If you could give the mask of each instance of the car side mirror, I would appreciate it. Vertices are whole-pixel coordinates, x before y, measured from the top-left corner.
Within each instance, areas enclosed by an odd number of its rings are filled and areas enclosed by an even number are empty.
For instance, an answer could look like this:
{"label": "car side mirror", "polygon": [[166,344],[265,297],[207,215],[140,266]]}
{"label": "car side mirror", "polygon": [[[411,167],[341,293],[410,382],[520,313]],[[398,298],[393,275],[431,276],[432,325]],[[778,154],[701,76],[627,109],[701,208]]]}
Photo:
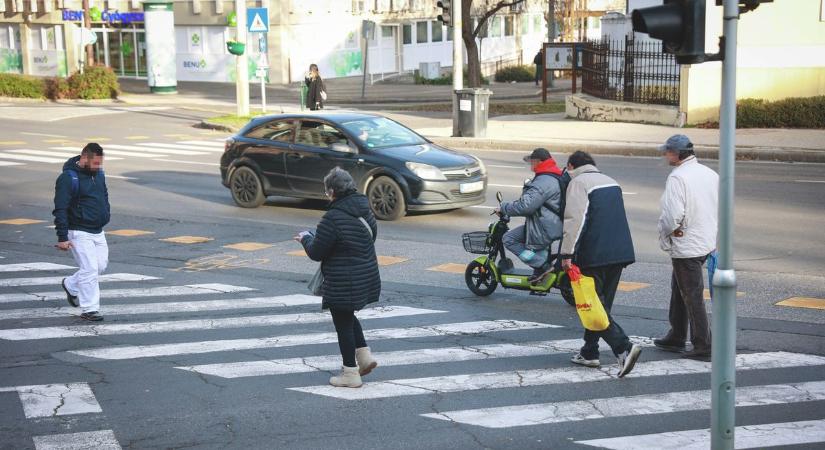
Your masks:
{"label": "car side mirror", "polygon": [[333,143],[330,148],[335,152],[351,154],[356,154],[357,150],[349,145],[341,143]]}

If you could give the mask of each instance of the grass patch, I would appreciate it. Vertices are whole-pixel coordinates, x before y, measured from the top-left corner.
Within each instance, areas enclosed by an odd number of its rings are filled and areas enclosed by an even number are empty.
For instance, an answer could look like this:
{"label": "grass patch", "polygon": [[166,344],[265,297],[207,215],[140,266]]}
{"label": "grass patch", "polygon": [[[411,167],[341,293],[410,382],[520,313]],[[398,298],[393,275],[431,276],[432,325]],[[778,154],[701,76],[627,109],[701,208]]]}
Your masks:
{"label": "grass patch", "polygon": [[213,117],[206,119],[208,122],[225,126],[235,129],[239,129],[246,125],[251,120],[256,117],[263,115],[261,112],[253,112],[247,116],[239,116],[232,114]]}
{"label": "grass patch", "polygon": [[[490,103],[490,116],[515,115],[548,114],[565,112],[565,102],[550,102],[546,103]],[[392,109],[399,111],[438,112],[452,112],[452,103],[436,103],[430,104],[415,105],[394,107]]]}

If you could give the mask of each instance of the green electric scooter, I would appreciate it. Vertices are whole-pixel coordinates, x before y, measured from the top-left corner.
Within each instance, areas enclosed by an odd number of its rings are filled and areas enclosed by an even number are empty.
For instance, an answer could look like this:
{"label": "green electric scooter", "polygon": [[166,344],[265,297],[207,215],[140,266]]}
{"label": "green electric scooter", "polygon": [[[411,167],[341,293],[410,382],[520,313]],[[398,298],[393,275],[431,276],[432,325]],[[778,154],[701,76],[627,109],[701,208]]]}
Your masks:
{"label": "green electric scooter", "polygon": [[[484,255],[478,257],[469,263],[465,271],[465,281],[470,291],[479,296],[490,296],[496,289],[500,283],[504,288],[528,291],[533,295],[546,296],[550,290],[555,288],[559,290],[563,298],[569,305],[574,306],[575,302],[568,276],[557,266],[535,283],[531,283],[532,271],[513,268],[513,262],[506,255],[502,239],[504,235],[509,229],[510,216],[499,214],[498,220],[490,224],[488,231],[466,233],[462,235],[463,244],[466,251],[470,253]],[[499,191],[495,196],[501,204],[503,195]],[[549,258],[556,256],[551,254]]]}

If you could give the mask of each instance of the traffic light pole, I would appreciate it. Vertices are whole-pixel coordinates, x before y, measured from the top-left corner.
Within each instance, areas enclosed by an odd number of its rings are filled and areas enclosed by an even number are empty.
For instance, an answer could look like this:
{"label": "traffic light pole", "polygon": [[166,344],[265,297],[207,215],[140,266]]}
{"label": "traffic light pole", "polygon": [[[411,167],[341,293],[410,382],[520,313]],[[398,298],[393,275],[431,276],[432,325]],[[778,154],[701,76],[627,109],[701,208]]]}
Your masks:
{"label": "traffic light pole", "polygon": [[739,14],[739,0],[724,0],[724,46],[723,51],[721,105],[720,113],[719,194],[718,250],[719,256],[718,267],[713,278],[714,296],[712,303],[712,368],[711,383],[712,397],[711,420],[711,449],[716,450],[734,450],[735,412],[736,307],[736,278],[733,262],[734,191],[735,165],[737,39]]}
{"label": "traffic light pole", "polygon": [[[452,136],[459,136],[458,113],[458,101],[456,91],[463,89],[463,50],[462,29],[463,23],[462,4],[462,0],[458,0],[453,0],[451,4],[452,6],[451,22],[453,33],[453,84],[452,107],[452,115],[453,129]],[[463,0],[464,1],[472,1],[470,0]]]}
{"label": "traffic light pole", "polygon": [[[236,110],[237,115],[242,117],[249,116],[250,112],[249,95],[248,48],[245,48],[243,54],[236,57]],[[237,24],[236,25],[237,41],[247,45],[247,13],[246,0],[235,0]]]}

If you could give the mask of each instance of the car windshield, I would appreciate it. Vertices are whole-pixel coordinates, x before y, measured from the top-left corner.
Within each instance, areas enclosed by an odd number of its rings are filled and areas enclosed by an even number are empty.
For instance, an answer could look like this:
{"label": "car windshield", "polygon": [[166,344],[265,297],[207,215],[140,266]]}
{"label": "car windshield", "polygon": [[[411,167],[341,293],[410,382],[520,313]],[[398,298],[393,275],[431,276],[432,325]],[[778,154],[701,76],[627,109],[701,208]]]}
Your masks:
{"label": "car windshield", "polygon": [[419,136],[403,126],[391,120],[381,117],[367,118],[343,122],[342,126],[358,140],[368,148],[382,148],[423,144],[426,142]]}

